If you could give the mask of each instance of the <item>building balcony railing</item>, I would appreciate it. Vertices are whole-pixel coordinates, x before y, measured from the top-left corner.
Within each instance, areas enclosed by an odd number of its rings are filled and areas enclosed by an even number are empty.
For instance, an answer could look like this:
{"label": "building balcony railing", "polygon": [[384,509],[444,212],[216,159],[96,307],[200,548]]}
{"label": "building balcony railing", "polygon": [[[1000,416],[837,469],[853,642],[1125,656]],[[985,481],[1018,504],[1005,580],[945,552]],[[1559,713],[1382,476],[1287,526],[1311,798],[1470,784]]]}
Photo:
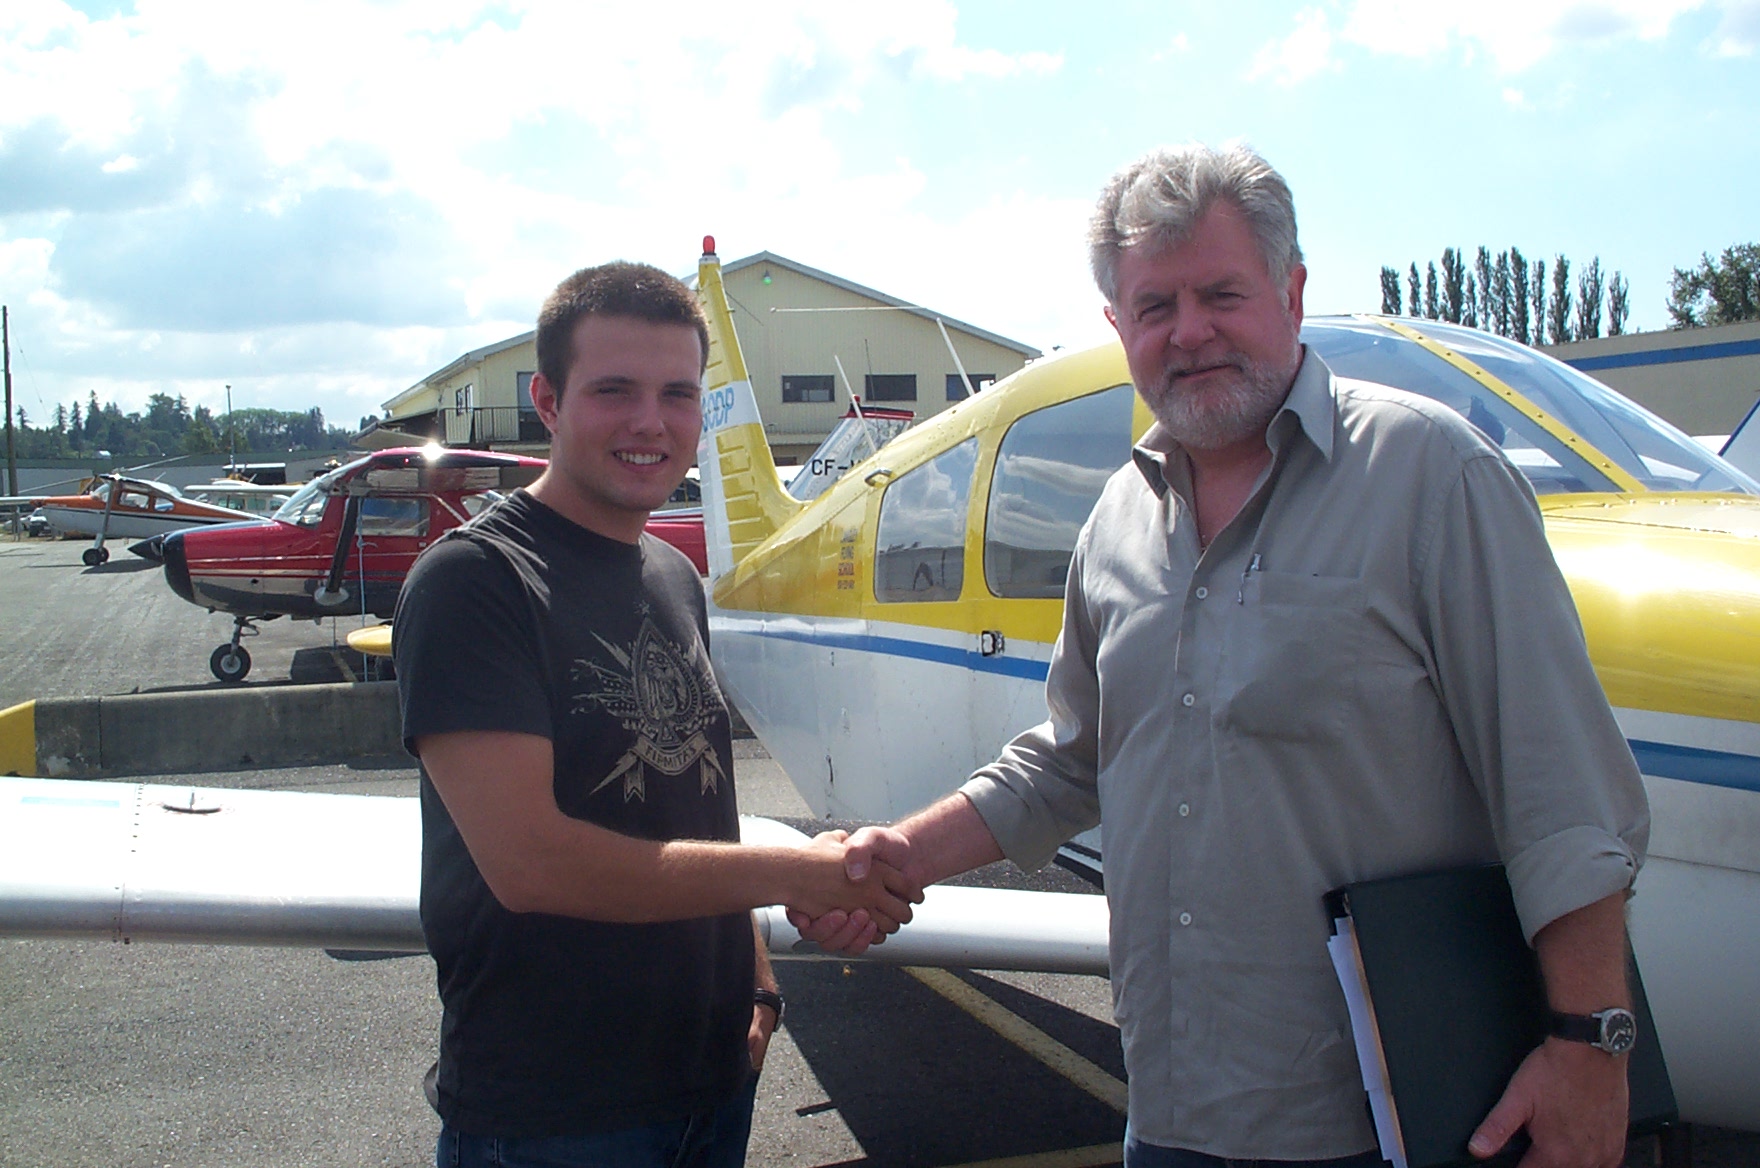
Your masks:
{"label": "building balcony railing", "polygon": [[446,445],[482,447],[496,444],[548,442],[549,433],[535,410],[513,406],[497,407],[471,407],[464,409],[447,409],[440,411],[445,420]]}

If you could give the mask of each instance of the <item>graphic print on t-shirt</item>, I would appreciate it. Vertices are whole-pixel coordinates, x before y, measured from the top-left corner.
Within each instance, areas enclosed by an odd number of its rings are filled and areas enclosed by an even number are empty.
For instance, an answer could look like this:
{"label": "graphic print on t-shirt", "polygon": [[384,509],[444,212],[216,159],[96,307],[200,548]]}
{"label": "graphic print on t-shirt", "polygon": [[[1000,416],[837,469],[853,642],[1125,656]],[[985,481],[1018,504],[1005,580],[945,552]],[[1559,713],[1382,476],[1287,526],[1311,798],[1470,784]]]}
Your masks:
{"label": "graphic print on t-shirt", "polygon": [[705,732],[721,707],[710,679],[704,670],[645,616],[632,648],[627,652],[593,634],[617,664],[616,669],[581,657],[571,664],[570,680],[593,687],[575,692],[571,713],[581,714],[595,704],[620,720],[624,729],[635,735],[634,744],[589,794],[595,794],[621,777],[624,800],[646,800],[646,764],[667,776],[681,776],[694,762],[700,766],[700,794],[714,793],[725,773]]}

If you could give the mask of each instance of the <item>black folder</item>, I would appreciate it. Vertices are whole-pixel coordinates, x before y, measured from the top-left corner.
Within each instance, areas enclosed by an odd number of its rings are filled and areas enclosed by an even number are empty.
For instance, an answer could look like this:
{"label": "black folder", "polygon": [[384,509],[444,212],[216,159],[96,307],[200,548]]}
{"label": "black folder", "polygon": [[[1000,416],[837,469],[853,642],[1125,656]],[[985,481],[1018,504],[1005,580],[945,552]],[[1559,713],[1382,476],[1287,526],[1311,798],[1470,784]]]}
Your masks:
{"label": "black folder", "polygon": [[[1536,956],[1525,940],[1502,865],[1484,865],[1352,884],[1327,895],[1335,934],[1354,935],[1370,1016],[1352,1024],[1378,1043],[1390,1091],[1397,1134],[1408,1168],[1479,1164],[1467,1151],[1467,1140],[1499,1098],[1518,1065],[1547,1033],[1547,1004]],[[1639,1041],[1627,1059],[1632,1133],[1656,1131],[1679,1114],[1636,964],[1627,960]],[[1383,1142],[1383,1155],[1394,1162],[1393,1150]]]}

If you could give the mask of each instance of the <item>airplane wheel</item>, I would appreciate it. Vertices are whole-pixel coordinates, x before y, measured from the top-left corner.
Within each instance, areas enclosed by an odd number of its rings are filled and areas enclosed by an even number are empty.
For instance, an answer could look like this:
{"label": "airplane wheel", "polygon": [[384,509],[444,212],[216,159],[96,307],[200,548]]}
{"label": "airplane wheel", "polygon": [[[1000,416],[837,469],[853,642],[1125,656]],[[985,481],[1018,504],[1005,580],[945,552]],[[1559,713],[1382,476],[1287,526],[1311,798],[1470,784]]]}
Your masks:
{"label": "airplane wheel", "polygon": [[82,562],[89,567],[95,567],[106,563],[109,558],[108,548],[88,548],[82,554]]}
{"label": "airplane wheel", "polygon": [[235,647],[229,643],[218,647],[210,657],[210,668],[215,677],[224,682],[238,682],[243,680],[251,668],[251,657],[243,647]]}

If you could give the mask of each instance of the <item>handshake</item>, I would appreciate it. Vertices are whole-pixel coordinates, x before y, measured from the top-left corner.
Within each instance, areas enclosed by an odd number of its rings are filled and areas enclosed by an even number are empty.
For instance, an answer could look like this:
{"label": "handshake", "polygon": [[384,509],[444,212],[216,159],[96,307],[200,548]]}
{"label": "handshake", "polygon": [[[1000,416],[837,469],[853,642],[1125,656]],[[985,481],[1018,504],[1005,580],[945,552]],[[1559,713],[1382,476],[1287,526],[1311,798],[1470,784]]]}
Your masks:
{"label": "handshake", "polygon": [[912,918],[912,904],[922,903],[925,878],[913,870],[910,841],[891,827],[863,827],[853,834],[839,830],[821,833],[804,849],[812,859],[808,878],[787,901],[787,917],[804,938],[831,952],[861,955],[870,945],[878,944]]}

